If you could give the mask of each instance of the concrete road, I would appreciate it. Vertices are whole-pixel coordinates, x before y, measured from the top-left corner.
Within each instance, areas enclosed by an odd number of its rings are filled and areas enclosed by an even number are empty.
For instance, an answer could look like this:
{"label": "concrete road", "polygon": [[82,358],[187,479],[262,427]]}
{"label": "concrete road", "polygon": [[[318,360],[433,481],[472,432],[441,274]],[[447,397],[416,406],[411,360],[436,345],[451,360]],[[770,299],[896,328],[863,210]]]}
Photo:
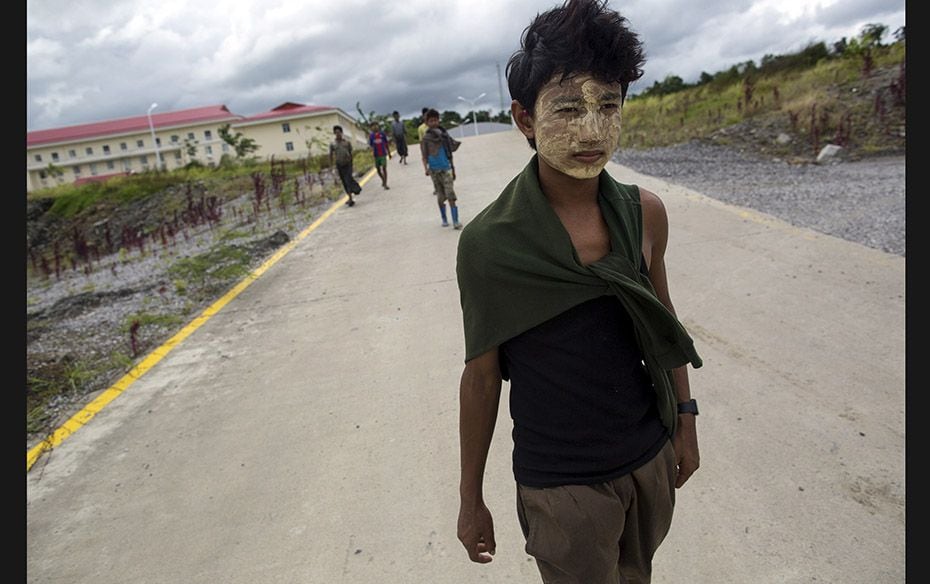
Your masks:
{"label": "concrete road", "polygon": [[[458,232],[441,226],[430,182],[413,156],[408,167],[389,160],[389,192],[370,179],[354,208],[342,206],[83,426],[27,471],[27,582],[107,584],[401,583],[539,583],[536,566],[525,553],[515,514],[506,391],[487,469],[486,498],[496,518],[498,553],[490,565],[471,564],[456,538],[458,461],[456,392],[463,363],[463,336],[454,265]],[[662,195],[670,215],[671,235],[667,259],[673,300],[705,363],[691,374],[693,395],[699,400],[702,467],[679,493],[674,525],[655,561],[654,583],[728,584],[843,583],[875,584],[905,582],[904,258],[787,225],[777,219],[728,205],[611,163],[607,169],[621,180],[640,184]],[[456,156],[461,214],[466,224],[522,167],[533,153],[516,131],[465,138]]]}

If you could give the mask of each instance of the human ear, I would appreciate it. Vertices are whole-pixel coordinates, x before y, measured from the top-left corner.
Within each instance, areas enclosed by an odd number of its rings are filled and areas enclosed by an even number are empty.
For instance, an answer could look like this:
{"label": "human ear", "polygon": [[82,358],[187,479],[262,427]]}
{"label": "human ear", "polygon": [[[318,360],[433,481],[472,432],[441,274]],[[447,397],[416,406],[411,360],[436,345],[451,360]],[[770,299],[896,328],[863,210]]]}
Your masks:
{"label": "human ear", "polygon": [[532,115],[517,100],[513,100],[511,106],[512,119],[520,131],[529,139],[535,139],[534,121]]}

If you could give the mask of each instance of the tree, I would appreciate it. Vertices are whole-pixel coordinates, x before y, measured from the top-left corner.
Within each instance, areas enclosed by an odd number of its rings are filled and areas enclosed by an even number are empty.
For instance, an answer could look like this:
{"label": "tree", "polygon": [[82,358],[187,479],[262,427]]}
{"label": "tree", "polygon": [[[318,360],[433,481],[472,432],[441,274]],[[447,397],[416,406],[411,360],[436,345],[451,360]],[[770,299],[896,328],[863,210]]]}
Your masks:
{"label": "tree", "polygon": [[453,110],[445,110],[440,115],[440,125],[445,128],[451,127],[455,125],[459,125],[463,122],[463,117],[457,112]]}
{"label": "tree", "polygon": [[232,147],[236,153],[237,158],[241,158],[256,151],[259,147],[254,139],[245,137],[241,132],[232,133],[230,124],[227,123],[218,129],[218,133],[221,139]]}
{"label": "tree", "polygon": [[881,47],[882,45],[881,41],[888,29],[886,25],[875,23],[870,23],[863,26],[859,36],[860,42],[862,46],[867,48],[876,47]]}
{"label": "tree", "polygon": [[51,178],[57,178],[63,176],[64,172],[62,169],[50,162],[46,168],[46,171]]}
{"label": "tree", "polygon": [[511,124],[511,112],[508,110],[501,110],[497,115],[492,117],[491,121],[499,123],[507,124]]}

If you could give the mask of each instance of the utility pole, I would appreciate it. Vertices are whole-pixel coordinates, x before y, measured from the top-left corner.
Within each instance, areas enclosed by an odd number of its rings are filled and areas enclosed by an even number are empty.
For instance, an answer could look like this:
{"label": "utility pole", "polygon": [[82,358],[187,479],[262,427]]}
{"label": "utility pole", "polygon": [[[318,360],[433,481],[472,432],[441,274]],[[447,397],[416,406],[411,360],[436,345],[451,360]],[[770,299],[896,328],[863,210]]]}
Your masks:
{"label": "utility pole", "polygon": [[499,62],[496,63],[499,83],[500,107],[502,114],[505,110],[504,105],[504,99],[502,79],[500,64]]}

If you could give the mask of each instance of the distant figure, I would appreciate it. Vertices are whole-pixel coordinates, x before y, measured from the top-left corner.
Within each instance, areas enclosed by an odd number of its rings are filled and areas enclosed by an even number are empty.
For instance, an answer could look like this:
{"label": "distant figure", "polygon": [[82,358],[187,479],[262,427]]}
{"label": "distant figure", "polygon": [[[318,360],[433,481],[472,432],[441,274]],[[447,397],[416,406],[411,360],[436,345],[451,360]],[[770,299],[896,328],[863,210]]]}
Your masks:
{"label": "distant figure", "polygon": [[427,113],[430,108],[424,107],[421,111],[421,123],[418,127],[417,131],[419,141],[422,142],[425,132],[429,129],[427,124],[426,117]]}
{"label": "distant figure", "polygon": [[391,125],[392,135],[397,153],[399,157],[399,164],[407,164],[408,149],[406,141],[406,132],[404,123],[400,118],[398,110],[392,113],[394,120]]}
{"label": "distant figure", "polygon": [[388,136],[381,130],[379,123],[374,121],[370,123],[369,143],[373,152],[375,168],[382,182],[382,186],[386,191],[390,188],[387,184],[387,160],[391,158]]}
{"label": "distant figure", "polygon": [[329,147],[330,159],[330,164],[335,166],[343,185],[344,190],[348,197],[346,205],[350,207],[354,206],[355,202],[353,196],[361,193],[361,186],[358,184],[353,175],[353,151],[351,143],[343,137],[343,128],[337,124],[333,128],[335,139],[331,142]]}
{"label": "distant figure", "polygon": [[448,200],[452,218],[453,229],[461,229],[462,225],[459,221],[456,194],[454,190],[453,183],[456,177],[453,161],[453,152],[458,146],[459,142],[453,139],[439,124],[439,112],[434,109],[429,109],[426,114],[426,122],[428,127],[420,143],[421,155],[426,174],[431,177],[436,194],[443,227],[449,226],[445,204]]}
{"label": "distant figure", "polygon": [[[421,124],[417,127],[418,137],[419,142],[422,146],[424,135],[429,128],[427,124],[427,112],[431,109],[427,107],[423,107],[421,111]],[[433,196],[437,196],[437,193],[434,187]]]}

